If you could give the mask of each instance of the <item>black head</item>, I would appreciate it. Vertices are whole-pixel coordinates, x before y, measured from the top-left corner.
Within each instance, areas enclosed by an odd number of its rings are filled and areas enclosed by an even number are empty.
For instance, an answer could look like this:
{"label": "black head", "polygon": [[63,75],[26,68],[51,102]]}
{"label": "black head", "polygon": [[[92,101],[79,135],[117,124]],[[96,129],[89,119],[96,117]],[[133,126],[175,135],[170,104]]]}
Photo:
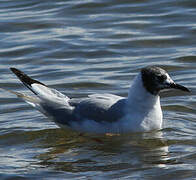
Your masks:
{"label": "black head", "polygon": [[143,68],[141,71],[142,78],[143,84],[147,91],[154,95],[160,94],[159,93],[160,91],[164,89],[172,89],[170,88],[181,89],[179,90],[190,92],[187,88],[181,85],[174,83],[174,82],[170,77],[167,72],[163,69],[155,66],[150,66]]}

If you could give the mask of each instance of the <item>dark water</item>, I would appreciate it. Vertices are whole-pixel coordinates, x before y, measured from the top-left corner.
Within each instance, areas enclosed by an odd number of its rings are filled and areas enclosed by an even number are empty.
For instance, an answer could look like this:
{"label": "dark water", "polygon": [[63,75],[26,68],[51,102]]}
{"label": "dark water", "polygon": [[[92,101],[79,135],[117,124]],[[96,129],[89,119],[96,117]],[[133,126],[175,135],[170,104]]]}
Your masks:
{"label": "dark water", "polygon": [[133,134],[122,137],[101,137],[102,143],[95,141],[88,136],[82,137],[75,133],[62,131],[53,123],[19,99],[5,91],[0,91],[0,179],[112,179],[184,179],[194,179],[196,175],[196,95],[195,91],[196,75],[196,0],[169,0],[145,1],[89,0],[84,1],[78,0],[71,1],[55,0],[51,1],[23,0],[1,0],[0,8],[0,87],[27,93],[30,92],[22,86],[13,74],[9,71],[9,67],[16,67],[24,71],[33,77],[72,97],[80,97],[92,93],[104,93],[108,92],[126,96],[132,79],[142,67],[149,65],[159,65],[169,71],[174,80],[190,88],[193,92],[188,94],[177,91],[163,92],[161,101],[164,112],[164,129],[159,133]]}

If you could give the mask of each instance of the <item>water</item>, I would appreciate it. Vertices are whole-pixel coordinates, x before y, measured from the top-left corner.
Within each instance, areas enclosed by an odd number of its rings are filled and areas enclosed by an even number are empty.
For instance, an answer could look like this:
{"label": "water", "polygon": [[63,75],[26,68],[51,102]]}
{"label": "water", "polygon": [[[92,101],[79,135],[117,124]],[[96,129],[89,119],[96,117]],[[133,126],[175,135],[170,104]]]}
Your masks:
{"label": "water", "polygon": [[7,0],[1,1],[0,12],[0,87],[29,94],[28,89],[24,88],[10,71],[9,67],[19,68],[31,76],[72,97],[81,97],[91,93],[111,93],[126,96],[132,80],[141,68],[148,65],[159,65],[168,71],[174,80],[190,88],[192,93],[188,94],[178,91],[172,91],[161,94],[161,101],[164,112],[164,129],[160,132],[154,132],[143,134],[131,134],[126,136],[108,137],[101,137],[101,143],[87,135],[82,137],[76,133],[62,131],[53,123],[19,99],[5,91],[0,91],[0,179],[117,179],[194,179],[196,175],[196,128],[195,123],[196,103],[195,99],[196,57],[195,37],[196,33],[196,4],[194,0],[136,1],[99,0],[71,1],[55,0],[51,1],[25,0],[15,1]]}

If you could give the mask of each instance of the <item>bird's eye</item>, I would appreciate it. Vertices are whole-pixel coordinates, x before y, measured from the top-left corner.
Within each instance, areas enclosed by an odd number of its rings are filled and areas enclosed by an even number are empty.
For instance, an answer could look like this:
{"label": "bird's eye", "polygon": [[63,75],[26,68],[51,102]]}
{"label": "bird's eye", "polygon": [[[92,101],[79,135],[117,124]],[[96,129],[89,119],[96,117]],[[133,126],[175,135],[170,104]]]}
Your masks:
{"label": "bird's eye", "polygon": [[158,81],[161,82],[163,82],[168,78],[164,75],[159,75],[161,76],[157,76]]}

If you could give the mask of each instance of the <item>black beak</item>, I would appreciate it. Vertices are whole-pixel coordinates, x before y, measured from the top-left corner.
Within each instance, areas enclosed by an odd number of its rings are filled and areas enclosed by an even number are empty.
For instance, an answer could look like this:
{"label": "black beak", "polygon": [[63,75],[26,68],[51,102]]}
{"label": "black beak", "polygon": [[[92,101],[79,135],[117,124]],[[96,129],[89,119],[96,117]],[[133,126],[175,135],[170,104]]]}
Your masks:
{"label": "black beak", "polygon": [[190,92],[191,91],[187,88],[179,84],[173,83],[171,84],[170,85],[171,89],[172,88],[181,90],[186,92]]}

